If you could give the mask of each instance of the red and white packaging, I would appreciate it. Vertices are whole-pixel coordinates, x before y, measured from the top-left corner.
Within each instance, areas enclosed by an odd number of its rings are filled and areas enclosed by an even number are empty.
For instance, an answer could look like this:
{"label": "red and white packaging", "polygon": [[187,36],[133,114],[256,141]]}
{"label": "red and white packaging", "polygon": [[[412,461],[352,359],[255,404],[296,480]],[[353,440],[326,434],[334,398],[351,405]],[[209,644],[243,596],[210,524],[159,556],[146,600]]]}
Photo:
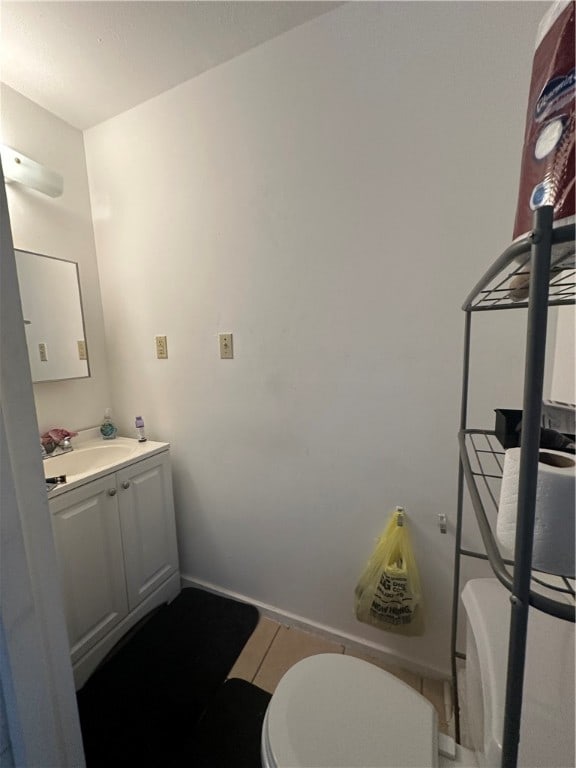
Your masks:
{"label": "red and white packaging", "polygon": [[575,2],[560,0],[553,3],[540,24],[533,63],[523,151],[519,195],[513,236],[515,240],[528,234],[533,226],[533,211],[544,205],[554,205],[554,226],[574,222],[575,212]]}

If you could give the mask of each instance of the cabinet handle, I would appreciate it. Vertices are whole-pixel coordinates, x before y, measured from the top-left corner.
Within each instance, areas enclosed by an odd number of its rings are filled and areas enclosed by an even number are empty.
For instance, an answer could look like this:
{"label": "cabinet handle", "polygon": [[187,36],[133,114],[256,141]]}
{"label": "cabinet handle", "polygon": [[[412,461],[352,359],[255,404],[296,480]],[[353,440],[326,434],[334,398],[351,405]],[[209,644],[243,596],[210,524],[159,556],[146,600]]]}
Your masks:
{"label": "cabinet handle", "polygon": [[107,493],[108,493],[109,496],[113,496],[116,495],[117,492],[115,488],[110,488]]}
{"label": "cabinet handle", "polygon": [[124,489],[128,489],[130,486],[130,482],[128,481],[123,481],[122,484],[122,488]]}

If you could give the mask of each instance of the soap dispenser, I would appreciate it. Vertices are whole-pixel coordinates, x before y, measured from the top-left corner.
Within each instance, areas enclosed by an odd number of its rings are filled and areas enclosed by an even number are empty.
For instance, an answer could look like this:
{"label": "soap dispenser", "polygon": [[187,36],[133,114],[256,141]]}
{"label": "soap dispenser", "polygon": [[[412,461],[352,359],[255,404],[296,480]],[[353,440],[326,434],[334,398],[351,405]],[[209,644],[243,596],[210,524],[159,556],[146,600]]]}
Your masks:
{"label": "soap dispenser", "polygon": [[106,409],[103,422],[100,429],[103,439],[107,440],[116,438],[117,430],[115,426],[112,421],[110,409]]}

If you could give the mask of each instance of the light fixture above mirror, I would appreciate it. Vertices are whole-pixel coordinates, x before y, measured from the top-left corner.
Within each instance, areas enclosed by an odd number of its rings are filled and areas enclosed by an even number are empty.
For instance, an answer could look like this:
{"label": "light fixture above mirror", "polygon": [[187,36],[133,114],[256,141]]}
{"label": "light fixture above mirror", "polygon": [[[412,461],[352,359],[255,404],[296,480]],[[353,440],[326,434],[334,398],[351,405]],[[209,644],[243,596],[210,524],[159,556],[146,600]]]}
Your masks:
{"label": "light fixture above mirror", "polygon": [[61,196],[63,191],[63,177],[58,173],[43,166],[25,155],[6,145],[0,145],[0,152],[4,177],[7,183],[15,182],[43,193],[51,197]]}

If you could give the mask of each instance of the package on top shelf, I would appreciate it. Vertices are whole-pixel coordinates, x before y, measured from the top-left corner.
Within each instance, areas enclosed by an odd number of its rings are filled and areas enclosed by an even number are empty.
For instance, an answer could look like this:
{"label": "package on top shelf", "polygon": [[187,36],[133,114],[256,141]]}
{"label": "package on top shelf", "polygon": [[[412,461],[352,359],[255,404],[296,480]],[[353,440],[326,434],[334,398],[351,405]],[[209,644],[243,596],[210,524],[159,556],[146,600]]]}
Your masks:
{"label": "package on top shelf", "polygon": [[[540,24],[533,63],[523,151],[519,194],[513,235],[514,239],[525,237],[532,229],[533,211],[544,205],[554,205],[554,226],[574,222],[575,206],[574,179],[575,155],[575,58],[574,45],[575,3],[561,0],[552,5]],[[554,260],[565,259],[569,252],[574,253],[574,245],[554,249]]]}

